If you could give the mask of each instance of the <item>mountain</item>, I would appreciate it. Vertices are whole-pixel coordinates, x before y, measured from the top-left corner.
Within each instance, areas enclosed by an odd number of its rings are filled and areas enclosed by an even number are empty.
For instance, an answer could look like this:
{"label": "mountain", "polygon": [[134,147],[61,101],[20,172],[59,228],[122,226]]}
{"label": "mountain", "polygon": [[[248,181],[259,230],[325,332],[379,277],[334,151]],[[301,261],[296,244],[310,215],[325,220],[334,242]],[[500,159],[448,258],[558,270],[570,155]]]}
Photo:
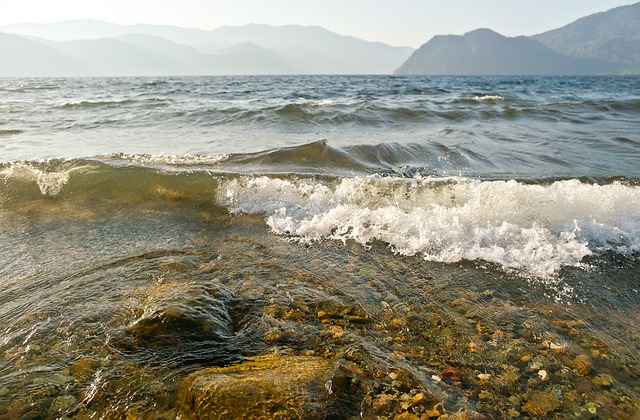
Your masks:
{"label": "mountain", "polygon": [[51,23],[18,23],[0,27],[0,31],[19,35],[23,35],[55,41],[87,40],[118,37],[130,34],[143,34],[165,38],[177,43],[189,45],[209,41],[210,31],[198,29],[184,28],[168,25],[152,25],[148,24],[120,25],[93,19],[78,19],[76,20],[67,20]]}
{"label": "mountain", "polygon": [[271,51],[251,43],[243,43],[224,48],[215,48],[209,53],[203,53],[192,46],[175,43],[164,38],[142,34],[129,34],[117,38],[117,39],[164,54],[180,64],[180,71],[173,75],[234,74],[290,74],[294,72],[293,67],[281,57]]}
{"label": "mountain", "polygon": [[512,75],[597,74],[610,72],[619,70],[616,66],[594,60],[579,59],[570,57],[555,51],[535,40],[525,37],[508,38],[488,29],[479,29],[460,36],[455,35],[437,36],[416,50],[406,62],[396,70],[396,74],[459,75]]}
{"label": "mountain", "polygon": [[396,70],[395,74],[412,74],[497,75],[573,75],[596,74],[640,74],[640,3],[620,7],[585,17],[561,28],[531,37],[520,37],[508,38],[487,29],[481,29],[462,35],[436,36],[419,48]]}
{"label": "mountain", "polygon": [[354,37],[338,35],[323,28],[315,26],[306,27],[295,25],[277,26],[251,24],[239,27],[221,27],[212,32],[214,39],[225,43],[253,42],[277,53],[302,73],[339,73],[362,74],[389,74],[412,53],[413,49],[409,47],[393,47],[386,44],[365,41]]}
{"label": "mountain", "polygon": [[7,76],[26,75],[35,76],[48,76],[52,74],[63,76],[76,76],[84,74],[89,71],[84,63],[69,55],[44,43],[21,36],[10,34],[0,33],[0,55],[2,58],[2,64],[0,67],[0,76],[6,77]]}
{"label": "mountain", "polygon": [[[166,25],[120,25],[94,20],[73,20],[47,24],[17,24],[1,27],[0,31],[18,34],[37,42],[43,43],[82,64],[78,69],[89,73],[79,72],[84,75],[247,74],[389,74],[396,68],[413,52],[412,48],[391,46],[336,34],[319,27],[252,25],[237,27],[224,27],[211,31],[183,28]],[[52,69],[50,75],[62,75],[56,66],[49,67],[44,60],[41,72],[48,68]],[[32,75],[19,72],[13,75]],[[24,55],[32,54],[26,49]]]}
{"label": "mountain", "polygon": [[640,73],[640,2],[632,5],[618,7],[605,12],[599,13],[582,18],[566,26],[534,36],[533,38],[554,50],[573,57],[580,58],[597,59],[617,63],[623,68],[623,72]]}

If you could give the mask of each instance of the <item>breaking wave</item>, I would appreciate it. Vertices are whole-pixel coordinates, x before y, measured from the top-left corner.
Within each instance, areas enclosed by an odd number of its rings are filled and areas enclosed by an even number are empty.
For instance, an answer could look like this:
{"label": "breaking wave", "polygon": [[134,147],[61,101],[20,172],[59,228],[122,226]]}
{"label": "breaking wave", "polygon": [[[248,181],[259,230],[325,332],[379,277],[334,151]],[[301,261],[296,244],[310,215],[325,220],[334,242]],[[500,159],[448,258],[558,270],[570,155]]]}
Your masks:
{"label": "breaking wave", "polygon": [[485,260],[538,277],[549,277],[556,274],[565,266],[579,266],[584,257],[600,252],[611,251],[628,255],[640,251],[640,188],[616,182],[606,185],[598,185],[575,180],[557,181],[547,185],[530,185],[514,181],[482,181],[463,178],[438,179],[432,178],[403,179],[372,176],[343,179],[335,184],[313,180],[279,179],[264,177],[243,177],[227,180],[219,186],[218,203],[227,207],[231,212],[264,214],[267,223],[276,234],[287,235],[303,243],[325,239],[352,240],[365,245],[377,240],[387,243],[394,252],[404,255],[420,255],[427,260],[448,263],[464,260]]}

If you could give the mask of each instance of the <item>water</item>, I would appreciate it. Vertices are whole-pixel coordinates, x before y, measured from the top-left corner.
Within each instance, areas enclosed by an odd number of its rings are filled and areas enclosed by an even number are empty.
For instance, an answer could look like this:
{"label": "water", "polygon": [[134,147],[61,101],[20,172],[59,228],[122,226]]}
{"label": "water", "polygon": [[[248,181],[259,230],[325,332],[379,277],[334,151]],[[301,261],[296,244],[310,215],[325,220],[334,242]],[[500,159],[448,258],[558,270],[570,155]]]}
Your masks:
{"label": "water", "polygon": [[[1,79],[0,89],[0,415],[9,418],[125,418],[187,418],[233,408],[232,416],[270,416],[337,417],[477,411],[490,417],[544,416],[614,418],[638,415],[640,387],[640,295],[640,79],[636,77],[486,77],[285,76],[275,77],[41,79]],[[270,365],[242,382],[259,383],[255,407],[247,402],[246,392],[229,385],[228,369],[250,365],[268,359]],[[267,407],[265,401],[290,400],[277,393],[278,382],[295,382],[302,406]],[[222,396],[203,389],[197,375],[216,378],[231,392]],[[294,377],[280,366],[296,361],[318,374],[312,378]]]}

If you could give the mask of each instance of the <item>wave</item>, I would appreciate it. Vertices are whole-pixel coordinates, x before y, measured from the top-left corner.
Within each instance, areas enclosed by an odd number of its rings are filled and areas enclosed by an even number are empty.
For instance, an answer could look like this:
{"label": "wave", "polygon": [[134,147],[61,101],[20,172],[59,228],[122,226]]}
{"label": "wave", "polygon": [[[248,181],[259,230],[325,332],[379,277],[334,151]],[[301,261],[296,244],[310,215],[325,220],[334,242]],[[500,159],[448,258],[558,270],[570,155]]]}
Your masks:
{"label": "wave", "polygon": [[[340,147],[329,145],[326,139],[314,142],[288,147],[284,147],[257,152],[213,155],[169,155],[127,154],[121,153],[99,156],[106,162],[121,162],[143,165],[187,170],[192,169],[206,169],[213,172],[247,174],[277,174],[343,176],[362,174],[381,174],[413,177],[416,173],[435,175],[445,174],[448,169],[468,167],[471,163],[462,153],[436,142],[425,144],[411,143],[407,144],[393,143],[386,143],[374,145],[360,145]],[[474,155],[469,151],[469,157]]]}
{"label": "wave", "polygon": [[402,255],[420,255],[427,260],[448,263],[466,260],[484,260],[537,277],[551,278],[566,266],[579,266],[584,258],[592,254],[609,251],[629,255],[640,251],[640,188],[616,182],[606,185],[596,185],[575,180],[557,181],[547,185],[530,185],[514,181],[482,181],[463,178],[429,178],[403,179],[373,176],[342,179],[334,183],[312,180],[281,179],[264,177],[241,177],[223,181],[218,190],[218,203],[234,213],[264,214],[268,225],[275,232],[301,242],[310,242],[328,239],[344,241],[351,240],[366,245],[378,240],[388,244],[393,251]]}
{"label": "wave", "polygon": [[88,101],[68,102],[58,106],[58,108],[70,110],[92,110],[98,108],[117,108],[137,106],[145,108],[161,106],[167,105],[170,101],[154,98],[149,98],[145,99],[127,99],[117,100],[95,101]]}
{"label": "wave", "polygon": [[[491,93],[472,93],[468,96],[455,98],[444,96],[430,96],[418,95],[379,99],[366,97],[362,98],[324,99],[272,99],[248,103],[241,98],[234,97],[203,103],[198,108],[190,109],[163,97],[146,97],[118,100],[68,102],[54,107],[56,111],[123,111],[131,114],[132,120],[155,124],[173,119],[184,120],[202,126],[234,124],[283,127],[300,126],[349,126],[376,127],[403,126],[430,123],[450,123],[470,121],[509,121],[517,119],[530,119],[548,121],[564,121],[581,123],[611,118],[611,113],[636,115],[640,110],[640,101],[635,99],[606,100],[542,101],[527,97],[521,98]],[[152,110],[154,118],[149,118]]]}
{"label": "wave", "polygon": [[420,145],[373,145],[344,148],[331,147],[324,141],[299,146],[246,154],[205,156],[141,155],[116,154],[90,159],[58,159],[0,164],[0,217],[14,218],[10,213],[45,205],[60,205],[69,217],[112,212],[114,208],[134,206],[151,213],[165,207],[182,206],[221,218],[239,214],[260,215],[273,232],[298,242],[309,243],[326,240],[354,241],[365,246],[381,241],[398,255],[417,256],[435,262],[485,261],[538,278],[554,278],[566,267],[581,267],[589,257],[612,253],[633,257],[640,252],[640,180],[617,178],[595,179],[546,179],[539,180],[475,179],[463,176],[447,177],[401,165],[414,159],[421,160],[432,151]]}
{"label": "wave", "polygon": [[23,133],[23,130],[15,129],[0,129],[0,137],[5,137],[14,136]]}

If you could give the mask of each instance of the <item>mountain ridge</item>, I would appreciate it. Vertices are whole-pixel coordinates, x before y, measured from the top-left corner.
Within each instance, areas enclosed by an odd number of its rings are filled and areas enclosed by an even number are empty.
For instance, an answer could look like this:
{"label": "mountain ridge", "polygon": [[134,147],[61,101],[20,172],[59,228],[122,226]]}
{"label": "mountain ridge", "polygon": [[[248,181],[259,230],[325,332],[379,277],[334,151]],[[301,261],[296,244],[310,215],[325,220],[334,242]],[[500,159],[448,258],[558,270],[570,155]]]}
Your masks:
{"label": "mountain ridge", "polygon": [[367,41],[351,36],[334,33],[320,26],[250,24],[241,26],[224,26],[210,30],[151,24],[120,25],[93,19],[68,20],[46,24],[24,23],[0,27],[0,54],[7,63],[0,67],[0,76],[101,76],[279,74],[333,74],[526,75],[640,74],[640,2],[583,17],[562,27],[532,36],[506,37],[486,28],[480,28],[461,35],[437,35],[417,49]]}
{"label": "mountain ridge", "polygon": [[[16,36],[30,37],[73,57],[78,62],[84,63],[79,71],[61,70],[61,65],[51,65],[50,75],[75,75],[84,71],[86,76],[105,75],[153,75],[288,74],[363,74],[389,74],[414,51],[409,47],[397,47],[334,33],[318,26],[285,25],[279,26],[252,24],[239,27],[222,27],[210,31],[166,25],[119,25],[97,20],[71,20],[45,24],[17,24],[1,27],[0,31],[8,30],[17,32]],[[108,66],[109,59],[103,60],[89,52],[71,49],[69,43],[80,41],[94,45],[97,50],[104,44],[104,39],[115,39],[123,42],[118,53],[113,48],[105,50],[105,55],[115,59],[128,56],[133,48],[143,48],[142,54],[154,59],[158,66],[149,68],[142,63],[121,67],[119,71]],[[165,39],[167,48],[176,54],[168,54],[166,63],[156,61],[158,50],[126,38],[135,34],[152,36]],[[8,76],[33,75],[26,70],[21,73],[0,68],[0,75]],[[188,54],[184,51],[177,53],[178,45],[195,49]],[[233,45],[253,43],[257,48],[238,47],[230,50]],[[103,62],[99,67],[92,64],[96,59]],[[180,65],[175,66],[174,60],[186,60]],[[96,31],[91,32],[90,28],[95,26]],[[4,52],[0,43],[0,54]],[[132,57],[134,63],[138,57]]]}
{"label": "mountain ridge", "polygon": [[632,5],[622,6],[581,18],[563,27],[530,37],[506,37],[488,29],[479,29],[460,35],[437,35],[417,49],[394,73],[402,75],[418,74],[429,75],[587,75],[610,74],[640,74],[640,2]]}
{"label": "mountain ridge", "polygon": [[442,35],[434,37],[413,53],[411,57],[396,70],[395,74],[406,75],[415,74],[438,75],[546,75],[567,74],[574,75],[599,74],[618,71],[618,67],[596,60],[574,58],[552,50],[536,40],[524,36],[506,37],[491,30],[482,28],[460,35]]}

